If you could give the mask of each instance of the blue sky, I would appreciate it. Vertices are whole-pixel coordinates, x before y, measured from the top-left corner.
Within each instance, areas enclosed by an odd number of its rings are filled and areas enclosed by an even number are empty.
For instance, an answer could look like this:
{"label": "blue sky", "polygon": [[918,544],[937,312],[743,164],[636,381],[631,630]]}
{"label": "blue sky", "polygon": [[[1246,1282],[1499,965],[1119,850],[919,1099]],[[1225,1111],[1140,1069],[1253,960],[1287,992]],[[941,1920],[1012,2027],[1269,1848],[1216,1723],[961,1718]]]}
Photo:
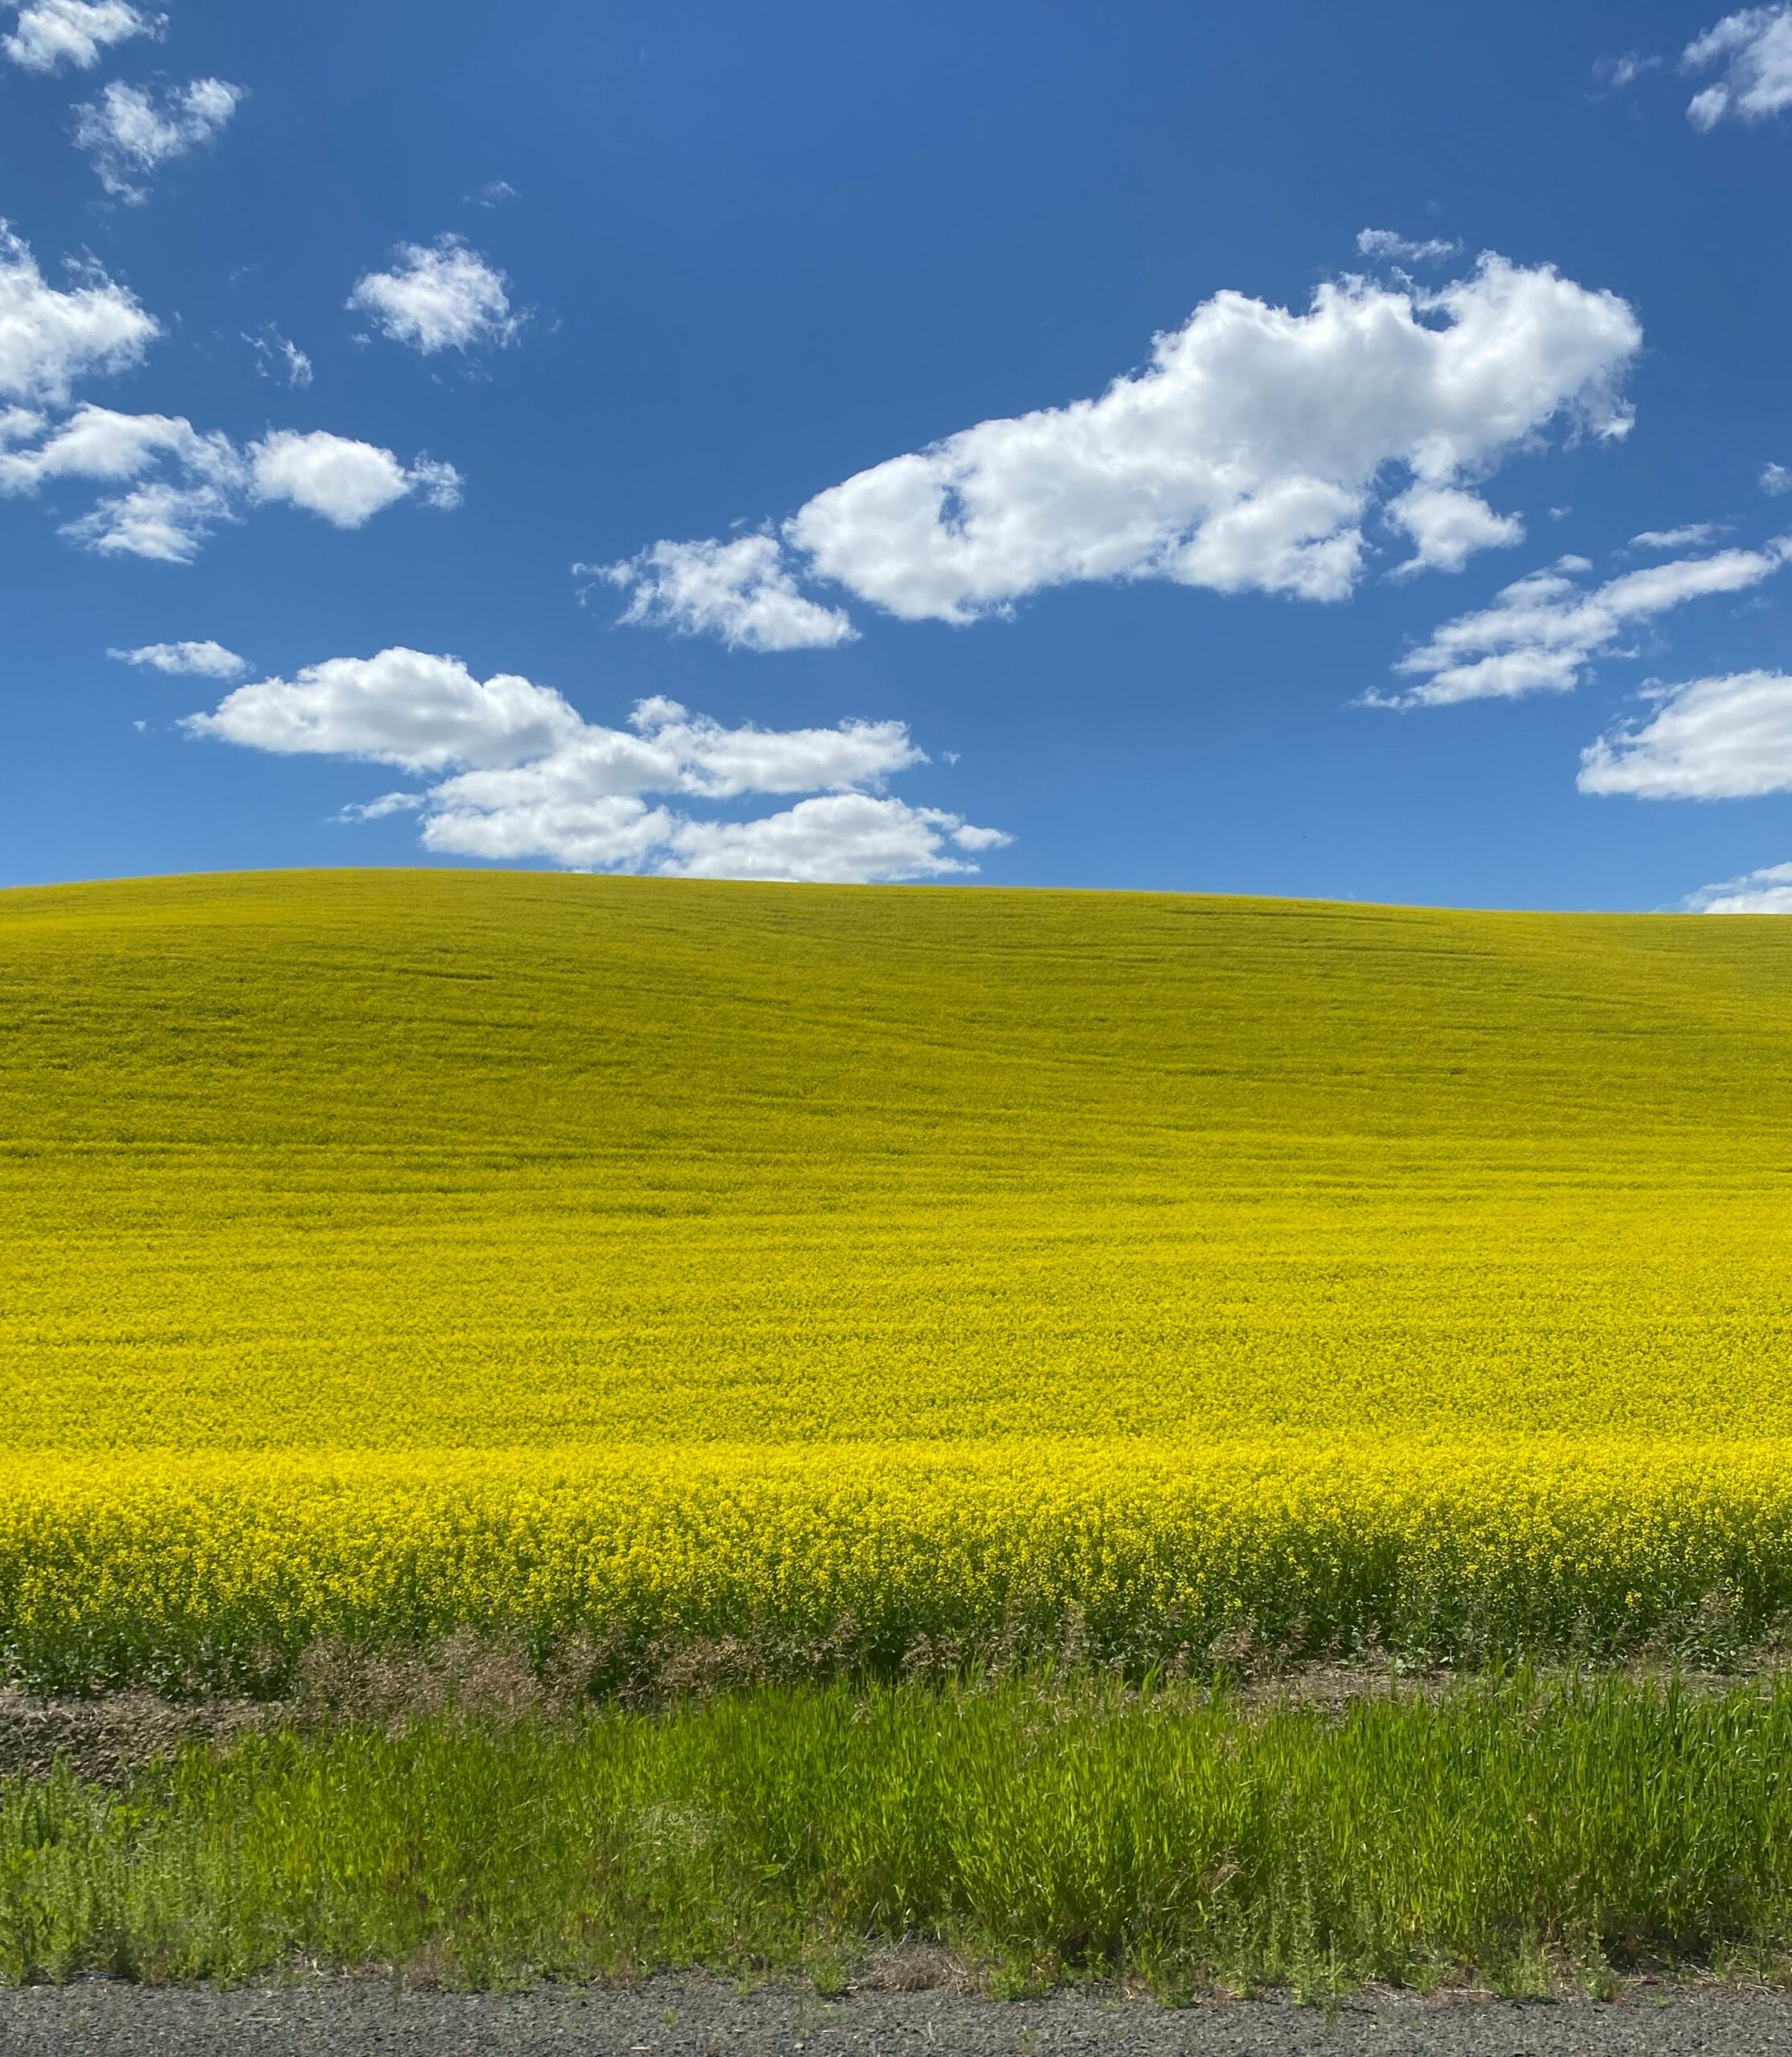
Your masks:
{"label": "blue sky", "polygon": [[0,615],[6,693],[0,881],[306,865],[555,863],[677,873],[1191,889],[1486,906],[1626,909],[1792,903],[1792,277],[1777,252],[1792,149],[1792,10],[1668,6],[972,4],[466,7],[39,0],[0,9]]}

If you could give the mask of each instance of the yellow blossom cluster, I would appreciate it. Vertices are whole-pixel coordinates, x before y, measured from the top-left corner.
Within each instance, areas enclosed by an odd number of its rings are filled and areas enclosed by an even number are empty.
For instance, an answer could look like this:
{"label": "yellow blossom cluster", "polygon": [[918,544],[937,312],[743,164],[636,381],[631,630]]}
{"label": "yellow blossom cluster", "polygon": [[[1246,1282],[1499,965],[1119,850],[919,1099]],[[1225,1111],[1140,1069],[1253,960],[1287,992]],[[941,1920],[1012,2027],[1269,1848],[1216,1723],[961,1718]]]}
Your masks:
{"label": "yellow blossom cluster", "polygon": [[1195,1669],[1254,1654],[1348,1656],[1383,1649],[1454,1662],[1543,1650],[1611,1654],[1649,1642],[1721,1656],[1792,1610],[1792,1445],[1477,1441],[1450,1449],[1028,1440],[976,1443],[657,1446],[608,1454],[525,1451],[210,1454],[170,1465],[153,1457],[0,1462],[0,1611],[18,1670],[65,1686],[276,1681],[310,1643],[423,1644],[467,1626],[522,1637],[542,1653],[576,1640],[599,1675],[626,1683],[681,1649],[731,1646],[754,1672],[1074,1657],[1129,1670]]}

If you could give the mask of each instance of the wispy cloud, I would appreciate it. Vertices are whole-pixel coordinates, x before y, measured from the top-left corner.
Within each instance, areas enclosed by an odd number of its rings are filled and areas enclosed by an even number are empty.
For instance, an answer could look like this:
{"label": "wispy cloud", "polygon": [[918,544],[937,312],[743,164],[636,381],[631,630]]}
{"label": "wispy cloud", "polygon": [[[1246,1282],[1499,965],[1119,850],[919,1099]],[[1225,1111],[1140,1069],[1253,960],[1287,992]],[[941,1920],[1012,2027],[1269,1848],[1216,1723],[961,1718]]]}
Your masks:
{"label": "wispy cloud", "polygon": [[113,81],[107,85],[99,100],[77,108],[75,145],[88,153],[107,191],[128,204],[140,204],[149,198],[150,178],[163,165],[211,144],[222,133],[245,96],[242,88],[215,78],[203,78],[163,90],[159,98],[139,88]]}
{"label": "wispy cloud", "polygon": [[1660,66],[1662,60],[1659,55],[1633,51],[1596,60],[1593,70],[1595,98],[1602,99],[1614,96],[1628,90],[1639,79]]}
{"label": "wispy cloud", "polygon": [[113,660],[170,675],[203,677],[222,681],[239,677],[249,669],[248,661],[214,640],[154,643],[133,648],[110,648],[106,654]]}
{"label": "wispy cloud", "polygon": [[1704,557],[1675,559],[1629,571],[1590,589],[1579,582],[1591,566],[1583,558],[1569,556],[1504,588],[1491,605],[1447,622],[1395,666],[1397,675],[1417,682],[1395,693],[1365,695],[1368,705],[1411,708],[1572,689],[1594,658],[1618,652],[1625,636],[1698,597],[1745,591],[1774,575],[1792,554],[1792,538],[1782,538],[1758,550],[1732,549]]}
{"label": "wispy cloud", "polygon": [[1684,904],[1689,911],[1714,914],[1792,914],[1792,863],[1763,867],[1736,879],[1707,886],[1689,896]]}
{"label": "wispy cloud", "polygon": [[258,334],[243,333],[243,340],[256,354],[259,374],[297,389],[310,386],[313,378],[313,366],[310,357],[291,340],[271,326]]}
{"label": "wispy cloud", "polygon": [[1403,264],[1441,261],[1460,253],[1461,243],[1450,239],[1410,239],[1390,229],[1364,228],[1358,232],[1356,247],[1359,253],[1376,260]]}
{"label": "wispy cloud", "polygon": [[1706,546],[1725,532],[1728,525],[1708,521],[1686,524],[1668,529],[1640,532],[1630,538],[1630,549],[1653,552]]}

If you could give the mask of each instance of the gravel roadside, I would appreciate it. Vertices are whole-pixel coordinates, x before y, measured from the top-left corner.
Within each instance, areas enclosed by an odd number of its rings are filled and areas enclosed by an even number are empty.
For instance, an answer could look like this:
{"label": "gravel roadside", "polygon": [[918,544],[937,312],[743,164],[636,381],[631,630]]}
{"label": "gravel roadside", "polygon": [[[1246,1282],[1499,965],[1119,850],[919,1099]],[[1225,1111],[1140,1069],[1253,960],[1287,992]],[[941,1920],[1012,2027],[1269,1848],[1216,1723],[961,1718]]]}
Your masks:
{"label": "gravel roadside", "polygon": [[1620,2002],[1517,2002],[1454,1997],[1369,1994],[1350,1998],[1333,2015],[1279,2000],[1202,2003],[1181,2010],[1072,1992],[1037,2001],[1000,2002],[955,1991],[858,1993],[832,2001],[778,1987],[743,1994],[724,1981],[661,1977],[629,1989],[542,1989],[507,1995],[402,1990],[370,1978],[313,1979],[227,1991],[190,1988],[143,1989],[100,1981],[0,1992],[0,2053],[10,2057],[1776,2057],[1792,2048],[1792,1995],[1751,1988],[1633,1986]]}

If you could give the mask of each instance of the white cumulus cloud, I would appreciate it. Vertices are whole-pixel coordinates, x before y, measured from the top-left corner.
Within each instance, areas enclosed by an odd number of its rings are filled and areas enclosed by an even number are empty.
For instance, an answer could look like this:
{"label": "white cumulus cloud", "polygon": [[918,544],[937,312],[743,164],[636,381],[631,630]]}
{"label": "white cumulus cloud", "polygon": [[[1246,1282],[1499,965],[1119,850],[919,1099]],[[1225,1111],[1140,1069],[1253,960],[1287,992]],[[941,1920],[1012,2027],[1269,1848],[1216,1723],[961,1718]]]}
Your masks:
{"label": "white cumulus cloud", "polygon": [[668,836],[668,853],[657,868],[664,874],[694,877],[766,879],[833,883],[874,882],[960,873],[976,869],[954,853],[984,850],[1009,839],[970,826],[942,810],[914,807],[898,799],[850,793],[808,798],[783,812],[747,822],[681,821]]}
{"label": "white cumulus cloud", "polygon": [[14,426],[33,437],[28,445],[0,448],[0,492],[33,492],[46,481],[63,478],[117,481],[135,476],[164,456],[174,456],[189,470],[220,478],[234,468],[236,456],[227,437],[201,436],[184,417],[126,414],[90,403],[83,405],[53,427],[43,416],[14,415]]}
{"label": "white cumulus cloud", "polygon": [[768,731],[750,726],[730,730],[661,697],[639,702],[626,731],[582,723],[550,751],[528,753],[533,762],[510,761],[508,769],[464,773],[437,789],[437,804],[518,819],[561,818],[588,804],[648,791],[725,800],[753,793],[779,794],[878,787],[890,775],[926,761],[900,722],[846,722],[835,728]]}
{"label": "white cumulus cloud", "polygon": [[107,48],[134,37],[160,35],[165,18],[147,13],[125,0],[30,0],[18,7],[15,28],[0,41],[0,48],[14,64],[38,73],[51,73],[65,65],[91,70]]}
{"label": "white cumulus cloud", "polygon": [[479,346],[501,346],[514,338],[522,321],[512,310],[505,276],[460,238],[445,235],[432,247],[400,243],[390,270],[367,272],[358,280],[346,305],[350,310],[366,315],[385,336],[427,355],[449,348],[464,350]]}
{"label": "white cumulus cloud", "polygon": [[285,501],[317,514],[340,528],[358,528],[374,514],[414,492],[434,506],[452,507],[459,502],[460,479],[452,467],[424,460],[408,469],[387,448],[324,431],[276,431],[250,447],[248,459],[253,495],[261,501]]}
{"label": "white cumulus cloud", "polygon": [[130,554],[172,562],[187,562],[216,525],[234,517],[234,503],[245,476],[242,458],[226,436],[198,432],[184,417],[127,414],[88,403],[54,425],[39,417],[32,442],[0,449],[0,494],[32,494],[47,485],[74,481],[125,486],[125,490],[101,497],[88,512],[63,524],[67,536],[103,554]]}
{"label": "white cumulus cloud", "polygon": [[[830,583],[901,619],[962,623],[1006,611],[1023,597],[1070,582],[1154,578],[1228,592],[1254,591],[1334,601],[1350,594],[1364,569],[1364,523],[1385,492],[1461,490],[1555,423],[1610,438],[1630,425],[1618,388],[1642,333],[1626,302],[1559,276],[1487,255],[1467,276],[1434,291],[1350,276],[1321,286],[1306,312],[1295,313],[1229,291],[1156,341],[1146,369],[1116,379],[1100,397],[977,425],[828,487],[738,559],[739,543],[661,543],[611,569],[633,598],[625,618],[712,631],[752,647],[788,647],[740,632],[735,623],[755,593],[792,594],[797,579]],[[684,605],[677,583],[687,570],[720,576],[720,597]],[[1489,540],[1502,517],[1478,517]],[[1475,546],[1459,524],[1456,549]]]}
{"label": "white cumulus cloud", "polygon": [[149,179],[164,164],[211,143],[227,125],[244,96],[242,88],[215,78],[204,78],[163,90],[158,100],[145,89],[114,81],[107,85],[99,100],[77,108],[74,140],[77,147],[88,153],[106,190],[129,204],[139,204],[149,198]]}
{"label": "white cumulus cloud", "polygon": [[1722,78],[1696,93],[1688,106],[1688,117],[1696,128],[1708,131],[1728,117],[1746,122],[1764,120],[1792,105],[1792,6],[1782,4],[1745,9],[1726,16],[1686,47],[1681,59],[1682,70],[1692,74],[1721,67]]}
{"label": "white cumulus cloud", "polygon": [[1715,914],[1792,914],[1792,863],[1763,867],[1737,879],[1706,886],[1688,898],[1685,904],[1690,911]]}
{"label": "white cumulus cloud", "polygon": [[88,403],[56,423],[24,409],[0,415],[0,494],[32,493],[61,481],[84,481],[126,487],[64,525],[65,534],[103,554],[125,554],[172,562],[189,562],[217,525],[239,520],[253,505],[284,501],[343,527],[355,529],[395,500],[410,497],[444,508],[456,504],[460,481],[452,468],[423,458],[407,469],[388,449],[324,432],[276,431],[243,449],[219,431],[199,432],[185,417],[123,413]]}
{"label": "white cumulus cloud", "polygon": [[48,285],[28,247],[3,221],[0,221],[0,398],[52,405],[66,403],[72,381],[85,374],[118,373],[135,365],[161,330],[129,292],[93,268],[80,272],[68,290]]}
{"label": "white cumulus cloud", "polygon": [[1760,489],[1769,497],[1780,497],[1792,490],[1792,469],[1778,463],[1770,461],[1763,465],[1757,481]]}
{"label": "white cumulus cloud", "polygon": [[1513,546],[1524,540],[1524,522],[1516,517],[1499,514],[1476,494],[1456,488],[1417,485],[1389,502],[1385,511],[1390,521],[1410,536],[1416,546],[1414,554],[1394,569],[1393,577],[1408,577],[1426,569],[1459,571],[1470,555],[1483,549]]}
{"label": "white cumulus cloud", "polygon": [[[420,814],[419,840],[432,851],[501,860],[538,857],[582,868],[651,869],[669,875],[863,881],[974,872],[974,855],[1005,844],[1008,836],[938,808],[913,806],[882,791],[889,778],[927,761],[900,722],[847,721],[834,727],[781,730],[726,726],[661,697],[639,701],[625,730],[586,722],[558,692],[509,674],[479,681],[460,659],[393,648],[368,659],[338,659],[235,689],[212,711],[186,718],[187,732],[284,755],[324,754],[393,764],[435,780],[419,792],[394,791],[345,811],[346,819],[374,820],[408,811]],[[751,795],[808,795],[779,812],[747,820],[694,816],[690,803],[726,804]]]}
{"label": "white cumulus cloud", "polygon": [[[390,449],[325,431],[274,431],[244,448],[222,432],[199,431],[183,415],[129,413],[89,403],[71,406],[71,386],[83,375],[124,371],[137,363],[160,329],[128,291],[89,265],[63,290],[48,285],[27,244],[0,221],[0,496],[31,495],[73,481],[115,489],[63,525],[65,535],[96,551],[187,562],[213,530],[257,505],[283,501],[304,509],[342,528],[358,528],[383,509],[407,497],[444,509],[459,504],[463,481],[452,465],[422,456],[407,468]],[[309,359],[276,337],[291,381],[309,380]]]}
{"label": "white cumulus cloud", "polygon": [[1760,550],[1731,549],[1700,558],[1675,559],[1630,571],[1590,590],[1577,581],[1589,567],[1585,559],[1568,558],[1507,586],[1491,606],[1447,622],[1397,664],[1397,673],[1419,682],[1394,695],[1368,695],[1369,704],[1400,706],[1440,705],[1486,697],[1512,697],[1537,691],[1572,690],[1594,657],[1617,652],[1625,635],[1693,599],[1747,590],[1775,574],[1792,554],[1792,538],[1776,539]]}
{"label": "white cumulus cloud", "polygon": [[976,828],[943,810],[916,807],[894,797],[849,793],[808,798],[778,813],[743,821],[705,820],[628,795],[592,801],[575,810],[525,807],[481,812],[448,804],[424,818],[419,840],[434,852],[497,859],[541,857],[583,869],[651,869],[660,875],[808,882],[869,883],[972,873],[978,868],[968,857],[1009,840],[995,832]]}
{"label": "white cumulus cloud", "polygon": [[846,614],[802,596],[774,536],[754,534],[730,541],[660,542],[624,562],[606,566],[575,566],[575,575],[591,574],[625,588],[631,599],[620,619],[625,623],[667,628],[680,634],[713,634],[729,646],[764,651],[833,647],[857,635]]}
{"label": "white cumulus cloud", "polygon": [[1792,791],[1792,675],[1761,670],[1696,680],[1651,691],[1656,711],[1644,722],[1619,726],[1584,750],[1577,784],[1583,792],[1603,795],[1625,794],[1644,799],[1735,799]]}
{"label": "white cumulus cloud", "polygon": [[107,654],[114,660],[170,675],[204,677],[223,681],[237,677],[249,669],[247,660],[218,642],[210,640],[155,643],[132,648],[111,648]]}
{"label": "white cumulus cloud", "polygon": [[481,682],[459,660],[394,647],[369,659],[334,659],[301,670],[294,681],[272,678],[236,688],[213,712],[186,718],[189,731],[279,754],[333,755],[391,763],[412,771],[440,771],[449,766],[507,766],[550,753],[578,734],[580,718],[558,693],[517,676],[500,674]]}

